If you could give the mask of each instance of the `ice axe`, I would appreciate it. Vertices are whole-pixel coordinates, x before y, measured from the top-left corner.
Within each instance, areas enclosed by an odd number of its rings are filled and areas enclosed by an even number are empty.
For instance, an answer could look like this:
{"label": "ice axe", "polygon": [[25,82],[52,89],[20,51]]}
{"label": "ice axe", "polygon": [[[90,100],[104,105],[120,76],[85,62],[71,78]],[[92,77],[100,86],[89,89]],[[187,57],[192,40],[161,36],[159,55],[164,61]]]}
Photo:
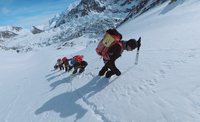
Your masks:
{"label": "ice axe", "polygon": [[139,50],[141,45],[141,37],[140,37],[137,42],[138,46],[137,51],[135,62],[135,65],[139,64],[138,63],[139,54]]}

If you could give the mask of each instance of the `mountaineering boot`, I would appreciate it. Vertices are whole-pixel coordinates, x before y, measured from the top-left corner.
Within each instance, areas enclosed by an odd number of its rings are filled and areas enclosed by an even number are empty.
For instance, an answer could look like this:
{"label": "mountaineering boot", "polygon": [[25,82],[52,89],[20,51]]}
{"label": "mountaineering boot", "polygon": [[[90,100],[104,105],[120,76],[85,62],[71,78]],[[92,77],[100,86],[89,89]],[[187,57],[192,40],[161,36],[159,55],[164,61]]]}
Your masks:
{"label": "mountaineering boot", "polygon": [[60,70],[64,70],[64,68],[61,64],[60,66]]}
{"label": "mountaineering boot", "polygon": [[79,73],[85,72],[83,71],[86,69],[82,68],[79,70]]}
{"label": "mountaineering boot", "polygon": [[74,69],[73,74],[77,73],[77,70],[75,70]]}
{"label": "mountaineering boot", "polygon": [[72,70],[71,69],[74,67],[70,66],[69,66],[68,72]]}
{"label": "mountaineering boot", "polygon": [[105,65],[99,72],[99,76],[103,76],[108,69]]}
{"label": "mountaineering boot", "polygon": [[106,78],[110,78],[114,73],[112,71],[108,71],[106,74]]}

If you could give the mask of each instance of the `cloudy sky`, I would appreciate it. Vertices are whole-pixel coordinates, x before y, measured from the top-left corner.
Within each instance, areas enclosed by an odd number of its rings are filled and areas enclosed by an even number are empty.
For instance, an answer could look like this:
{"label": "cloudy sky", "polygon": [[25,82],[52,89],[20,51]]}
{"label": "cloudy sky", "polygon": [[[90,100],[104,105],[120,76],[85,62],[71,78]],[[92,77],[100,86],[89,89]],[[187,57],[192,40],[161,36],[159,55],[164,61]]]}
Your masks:
{"label": "cloudy sky", "polygon": [[36,26],[42,25],[47,23],[49,19],[53,18],[56,14],[65,10],[68,6],[76,1],[81,1],[79,0],[0,0],[0,26],[4,26],[11,25],[20,27],[28,29],[31,25]]}

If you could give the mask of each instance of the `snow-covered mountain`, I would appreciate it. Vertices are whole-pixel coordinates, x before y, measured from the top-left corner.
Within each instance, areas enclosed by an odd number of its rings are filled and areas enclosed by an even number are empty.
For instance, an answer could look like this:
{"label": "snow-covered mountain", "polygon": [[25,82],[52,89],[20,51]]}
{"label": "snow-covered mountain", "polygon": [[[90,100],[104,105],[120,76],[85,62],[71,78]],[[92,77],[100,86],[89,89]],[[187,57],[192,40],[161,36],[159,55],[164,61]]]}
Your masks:
{"label": "snow-covered mountain", "polygon": [[[114,76],[108,79],[103,77],[99,77],[98,73],[104,64],[102,60],[96,53],[95,49],[98,43],[92,43],[87,47],[84,46],[88,40],[92,41],[92,38],[84,37],[73,39],[74,42],[80,42],[72,47],[66,46],[59,50],[55,49],[54,45],[46,46],[37,51],[30,51],[26,53],[16,53],[10,49],[10,51],[0,50],[0,100],[0,122],[199,122],[200,118],[200,74],[199,76],[200,68],[200,35],[199,24],[200,16],[198,13],[200,10],[200,0],[178,0],[171,4],[165,3],[154,8],[148,11],[136,18],[131,18],[117,29],[123,36],[124,40],[142,37],[142,44],[139,53],[139,60],[138,65],[134,65],[136,53],[136,50],[128,52],[124,51],[121,58],[115,61],[116,65],[122,73],[120,77]],[[84,55],[84,60],[88,62],[88,65],[83,73],[75,76],[69,72],[65,72],[53,69],[57,59],[66,56],[68,59],[77,54]],[[31,40],[38,43],[38,39],[49,36],[47,32],[39,34],[33,35]],[[27,43],[22,37],[21,40],[14,40],[23,43]]]}
{"label": "snow-covered mountain", "polygon": [[[1,49],[7,50],[10,49],[17,49],[17,52],[24,52],[32,50],[39,50],[40,47],[43,47],[53,45],[58,49],[60,49],[64,46],[67,46],[76,45],[75,42],[71,40],[80,37],[88,37],[93,38],[93,42],[99,41],[107,29],[112,28],[116,28],[126,21],[130,18],[134,18],[140,15],[150,9],[165,2],[166,0],[108,0],[110,1],[104,0],[92,0],[90,1],[86,0],[82,0],[71,5],[64,11],[60,13],[56,14],[56,16],[47,23],[44,27],[45,32],[42,31],[41,28],[36,32],[36,29],[32,27],[29,31],[31,31],[31,33],[24,29],[12,40],[16,41],[3,41],[1,38]],[[32,31],[35,30],[34,33],[43,32],[34,36]],[[36,39],[39,41],[32,41]]]}
{"label": "snow-covered mountain", "polygon": [[11,38],[17,36],[17,34],[10,31],[0,31],[0,38],[5,38],[3,39],[7,38],[5,39]]}
{"label": "snow-covered mountain", "polygon": [[[75,19],[87,16],[90,16],[90,19],[92,19],[93,15],[104,13],[105,15],[98,18],[99,19],[106,22],[107,18],[112,19],[112,21],[115,21],[115,23],[110,23],[110,21],[107,23],[100,23],[96,22],[96,24],[107,24],[108,27],[115,27],[123,20],[126,15],[131,13],[133,17],[133,15],[141,14],[157,5],[158,5],[168,0],[139,0],[141,1],[135,0],[108,0],[110,1],[104,0],[83,0],[81,1],[76,3],[70,6],[64,11],[62,13],[58,14],[51,20],[49,20],[49,21],[45,27],[47,29],[49,29],[53,27],[55,28],[60,26],[64,24],[70,23],[71,25],[71,21],[75,20]],[[118,18],[118,22],[117,20]]]}
{"label": "snow-covered mountain", "polygon": [[9,41],[14,40],[18,35],[22,29],[21,27],[9,26],[2,26],[4,27],[0,27],[0,49],[9,49],[3,45],[5,45],[5,43],[7,43]]}
{"label": "snow-covered mountain", "polygon": [[0,39],[3,39],[1,40],[5,39],[6,40],[17,36],[18,35],[17,32],[18,34],[20,30],[21,32],[22,28],[21,27],[9,26],[2,26],[4,27],[0,27]]}
{"label": "snow-covered mountain", "polygon": [[64,11],[60,13],[59,13],[45,25],[44,29],[47,30],[53,30],[55,31],[60,30],[59,34],[54,36],[53,38],[59,38],[64,43],[69,40],[83,36],[89,36],[90,38],[94,38],[98,40],[100,39],[99,36],[101,37],[105,32],[107,29],[112,28],[116,28],[126,21],[130,18],[134,18],[149,10],[150,9],[167,1],[168,0],[113,0],[92,0],[90,1],[86,0],[82,0],[71,5]]}
{"label": "snow-covered mountain", "polygon": [[4,27],[0,27],[0,31],[9,31],[17,33],[21,30],[23,29],[21,27],[11,26],[2,26]]}

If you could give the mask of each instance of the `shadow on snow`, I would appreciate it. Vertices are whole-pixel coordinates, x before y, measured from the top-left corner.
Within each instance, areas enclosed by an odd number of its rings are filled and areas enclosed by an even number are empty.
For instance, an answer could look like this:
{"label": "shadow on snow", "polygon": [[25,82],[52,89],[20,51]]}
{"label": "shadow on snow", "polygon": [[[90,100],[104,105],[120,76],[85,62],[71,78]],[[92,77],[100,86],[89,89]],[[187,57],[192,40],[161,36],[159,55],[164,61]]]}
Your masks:
{"label": "shadow on snow", "polygon": [[[60,117],[64,118],[76,114],[76,122],[79,118],[80,119],[86,114],[87,110],[88,109],[85,109],[80,105],[75,102],[79,100],[80,99],[82,99],[84,103],[88,106],[89,106],[94,103],[89,102],[87,99],[103,89],[115,80],[116,80],[116,78],[109,82],[109,79],[103,77],[103,78],[99,76],[95,76],[94,78],[85,85],[82,87],[77,89],[75,88],[71,85],[71,86],[73,90],[70,93],[69,91],[54,97],[45,103],[44,102],[43,106],[36,110],[35,113],[37,115],[43,113],[43,112],[52,111],[52,110],[58,113],[60,113]],[[69,84],[70,75],[69,77],[63,79],[51,84],[52,90],[56,88],[56,86],[57,86],[63,83],[66,83],[67,80]],[[89,94],[87,98],[85,97],[87,93],[88,94]],[[92,111],[96,111],[98,110],[94,110]]]}
{"label": "shadow on snow", "polygon": [[165,9],[159,14],[165,14],[172,10],[180,4],[184,3],[185,0],[177,0],[177,1],[170,4],[165,7]]}

